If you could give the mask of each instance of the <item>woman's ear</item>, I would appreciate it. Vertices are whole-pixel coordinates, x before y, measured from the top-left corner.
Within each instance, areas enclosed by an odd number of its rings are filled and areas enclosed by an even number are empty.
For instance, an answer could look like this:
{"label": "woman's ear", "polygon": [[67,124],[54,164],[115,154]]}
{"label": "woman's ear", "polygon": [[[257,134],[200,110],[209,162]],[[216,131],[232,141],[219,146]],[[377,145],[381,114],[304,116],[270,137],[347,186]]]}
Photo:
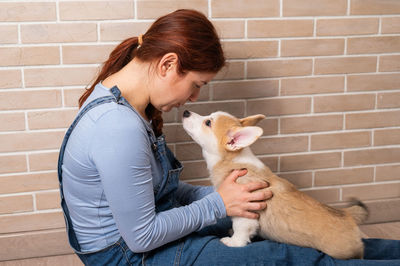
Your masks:
{"label": "woman's ear", "polygon": [[169,73],[167,72],[172,71],[176,72],[176,68],[178,63],[178,57],[176,53],[167,53],[162,57],[157,66],[158,73],[163,77],[164,77]]}

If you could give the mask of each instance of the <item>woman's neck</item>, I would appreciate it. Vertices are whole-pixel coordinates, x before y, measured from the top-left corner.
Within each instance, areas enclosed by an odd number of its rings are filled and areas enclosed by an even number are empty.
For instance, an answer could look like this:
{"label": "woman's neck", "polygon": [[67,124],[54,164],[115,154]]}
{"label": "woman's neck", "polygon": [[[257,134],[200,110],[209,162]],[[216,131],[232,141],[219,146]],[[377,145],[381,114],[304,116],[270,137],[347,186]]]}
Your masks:
{"label": "woman's neck", "polygon": [[105,87],[111,88],[116,85],[120,90],[122,95],[139,113],[144,119],[148,120],[148,119],[145,113],[145,110],[149,103],[148,82],[148,69],[149,65],[145,63],[139,62],[134,59],[120,70],[106,78],[102,83]]}

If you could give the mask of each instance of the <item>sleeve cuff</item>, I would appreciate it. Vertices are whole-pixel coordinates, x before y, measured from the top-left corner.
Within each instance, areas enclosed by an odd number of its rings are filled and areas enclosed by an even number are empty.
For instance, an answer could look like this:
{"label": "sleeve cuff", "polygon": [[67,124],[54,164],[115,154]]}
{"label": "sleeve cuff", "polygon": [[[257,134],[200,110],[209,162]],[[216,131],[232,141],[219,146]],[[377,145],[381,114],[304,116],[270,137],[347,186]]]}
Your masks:
{"label": "sleeve cuff", "polygon": [[220,219],[226,217],[226,209],[223,201],[222,198],[219,193],[215,191],[207,195],[206,197],[208,197],[213,205],[214,205],[214,210],[216,218]]}

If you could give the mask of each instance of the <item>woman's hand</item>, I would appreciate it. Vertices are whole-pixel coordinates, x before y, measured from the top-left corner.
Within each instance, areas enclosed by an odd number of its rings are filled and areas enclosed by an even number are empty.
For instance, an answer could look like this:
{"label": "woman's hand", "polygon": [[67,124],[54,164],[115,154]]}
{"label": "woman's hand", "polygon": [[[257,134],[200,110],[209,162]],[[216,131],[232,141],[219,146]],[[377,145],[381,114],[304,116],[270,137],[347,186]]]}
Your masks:
{"label": "woman's hand", "polygon": [[224,179],[223,183],[219,187],[217,191],[221,196],[225,205],[226,211],[228,216],[239,216],[247,218],[256,219],[260,216],[258,215],[260,214],[253,212],[261,210],[267,207],[266,200],[272,197],[272,192],[268,190],[255,191],[261,189],[268,187],[269,184],[265,182],[253,182],[245,184],[240,184],[236,183],[236,179],[241,176],[244,176],[247,172],[246,168],[243,170],[235,170]]}

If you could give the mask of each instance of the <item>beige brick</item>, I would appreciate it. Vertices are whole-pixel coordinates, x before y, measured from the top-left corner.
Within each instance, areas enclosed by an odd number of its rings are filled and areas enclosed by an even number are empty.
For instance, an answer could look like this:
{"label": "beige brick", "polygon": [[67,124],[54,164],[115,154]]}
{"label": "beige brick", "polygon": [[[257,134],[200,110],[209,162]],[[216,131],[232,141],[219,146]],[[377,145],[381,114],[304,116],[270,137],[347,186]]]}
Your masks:
{"label": "beige brick", "polygon": [[374,169],[371,167],[366,167],[362,168],[340,169],[330,170],[316,171],[315,176],[315,186],[328,186],[348,184],[364,183],[373,182],[374,174]]}
{"label": "beige brick", "polygon": [[36,196],[36,205],[38,210],[51,209],[56,209],[61,208],[60,205],[60,193],[58,192],[44,192],[42,193],[37,193]]}
{"label": "beige brick", "polygon": [[22,212],[33,211],[33,199],[31,195],[23,195],[19,196],[0,197],[0,214],[6,214]]}
{"label": "beige brick", "polygon": [[372,72],[376,72],[377,57],[342,57],[340,58],[319,58],[315,59],[314,74],[338,74],[357,73]]}
{"label": "beige brick", "polygon": [[313,35],[313,20],[248,20],[248,37],[253,38],[260,38],[291,37],[307,37]]}
{"label": "beige brick", "polygon": [[282,60],[260,61],[252,61],[248,62],[247,67],[247,77],[250,78],[274,77],[299,76],[307,75],[311,74],[312,68],[312,59],[299,59],[297,60]]}
{"label": "beige brick", "polygon": [[[51,173],[28,173],[20,175],[16,175],[2,176],[1,179],[0,193],[2,194],[11,193],[28,192],[42,190],[54,189],[58,188],[58,180],[56,171]],[[23,158],[21,165],[23,162],[25,168],[26,160],[25,156],[18,156]],[[15,169],[11,172],[17,172],[22,170]],[[1,158],[0,165],[2,160],[7,158]],[[22,171],[26,170],[24,167]]]}
{"label": "beige brick", "polygon": [[360,54],[377,53],[381,53],[400,52],[400,36],[384,36],[382,37],[356,37],[348,39],[347,48],[347,54]]}
{"label": "beige brick", "polygon": [[[0,79],[0,89],[5,88],[18,88],[22,87],[22,80],[21,71],[19,70],[0,70],[0,76],[4,77],[8,77]],[[1,98],[0,101],[2,101]]]}
{"label": "beige brick", "polygon": [[376,130],[374,133],[374,145],[378,146],[381,145],[387,145],[400,144],[400,129],[385,129],[383,130]]}
{"label": "beige brick", "polygon": [[0,66],[14,66],[37,65],[60,64],[59,53],[59,48],[54,46],[50,47],[21,47],[23,48],[14,47],[0,48],[0,56],[2,59],[0,62]]}
{"label": "beige brick", "polygon": [[196,180],[196,179],[194,180],[190,180],[184,182],[194,185],[207,186],[212,186],[211,180],[208,178],[206,179]]}
{"label": "beige brick", "polygon": [[44,90],[32,91],[26,90],[28,91],[6,91],[0,92],[0,105],[3,110],[29,109],[34,108],[42,108],[61,107],[61,94],[59,90]]}
{"label": "beige brick", "polygon": [[278,54],[278,41],[226,41],[222,43],[222,44],[225,55],[227,59],[245,59],[249,58],[276,57]]}
{"label": "beige brick", "polygon": [[56,20],[56,2],[31,2],[27,1],[27,2],[0,3],[0,21],[6,22],[7,21],[45,21]]}
{"label": "beige brick", "polygon": [[202,151],[201,147],[196,143],[179,143],[181,144],[176,144],[176,157],[180,160],[203,160]]}
{"label": "beige brick", "polygon": [[351,114],[346,114],[346,129],[372,128],[386,127],[391,126],[400,126],[400,111],[387,111],[383,112],[379,112]]}
{"label": "beige brick", "polygon": [[379,18],[350,18],[348,19],[317,19],[317,25],[316,32],[317,36],[329,36],[346,35],[350,35],[377,34],[379,29]]}
{"label": "beige brick", "polygon": [[299,98],[276,98],[268,99],[252,100],[248,100],[247,107],[247,115],[260,114],[258,113],[264,114],[268,116],[274,116],[296,114],[301,114],[310,113],[311,109],[311,98],[307,97],[303,97]]}
{"label": "beige brick", "polygon": [[278,168],[278,157],[264,157],[258,156],[259,159],[266,165],[272,170],[270,171],[276,172]]}
{"label": "beige brick", "polygon": [[220,72],[214,77],[214,80],[236,79],[243,79],[244,77],[244,62],[227,62],[226,66],[222,68]]}
{"label": "beige brick", "polygon": [[58,86],[63,86],[86,85],[92,80],[98,71],[98,67],[78,67],[60,68],[55,68],[31,69],[25,69],[25,83],[27,87]]}
{"label": "beige brick", "polygon": [[369,223],[380,223],[385,222],[398,221],[400,220],[400,216],[398,210],[400,207],[400,199],[396,198],[394,199],[389,199],[373,200],[375,201],[370,200],[368,201],[368,205],[367,205],[370,211],[370,215],[367,221]]}
{"label": "beige brick", "polygon": [[340,198],[340,190],[337,188],[330,188],[326,189],[315,189],[302,191],[307,194],[313,198],[323,203],[329,203],[338,202]]}
{"label": "beige brick", "polygon": [[378,93],[378,97],[377,95],[378,101],[378,108],[393,108],[400,107],[400,92],[394,92],[392,93]]}
{"label": "beige brick", "polygon": [[[25,155],[1,155],[0,158],[0,172],[1,174],[8,173],[23,172],[27,170],[26,159]],[[4,186],[0,186],[0,187],[0,188]],[[3,181],[3,176],[2,179]]]}
{"label": "beige brick", "polygon": [[222,102],[194,103],[186,104],[186,106],[179,108],[178,117],[181,118],[184,111],[184,110],[188,110],[199,114],[205,116],[217,111],[223,111],[231,114],[239,118],[243,117],[244,115],[245,108],[244,103],[243,101],[232,101],[228,102]]}
{"label": "beige brick", "polygon": [[181,180],[188,180],[192,179],[209,177],[209,172],[207,169],[206,163],[204,161],[201,161],[197,162],[183,162],[184,168],[180,177]]}
{"label": "beige brick", "polygon": [[25,117],[24,113],[20,112],[16,113],[6,113],[0,114],[0,131],[10,131],[25,130]]}
{"label": "beige brick", "polygon": [[280,12],[280,7],[279,0],[228,0],[230,1],[222,0],[215,0],[211,2],[212,17],[246,17],[268,17],[279,16]]}
{"label": "beige brick", "polygon": [[347,0],[338,0],[334,1],[330,0],[305,0],[301,1],[293,0],[284,0],[283,3],[283,16],[325,16],[346,15],[347,7]]}
{"label": "beige brick", "polygon": [[[65,89],[63,90],[64,96],[64,103],[66,107],[78,107],[78,101],[82,94],[84,93],[85,89],[83,88],[75,88],[71,89]],[[89,89],[89,86],[88,87]]]}
{"label": "beige brick", "polygon": [[252,145],[252,150],[254,153],[259,155],[264,154],[276,154],[283,153],[300,152],[307,151],[308,147],[308,137],[304,136],[295,136],[293,137],[272,137],[262,138],[258,139],[254,145]]}
{"label": "beige brick", "polygon": [[102,63],[107,60],[112,50],[117,46],[113,45],[75,45],[71,46],[63,46],[62,52],[63,58],[63,64],[77,64],[98,63]]}
{"label": "beige brick", "polygon": [[375,164],[394,163],[398,163],[400,156],[400,148],[381,148],[377,149],[366,150],[350,151],[344,151],[344,166],[353,166],[364,165]]}
{"label": "beige brick", "polygon": [[233,38],[242,38],[244,37],[245,29],[245,25],[244,21],[232,20],[212,20],[212,22],[216,30],[219,37],[222,38],[226,39]]}
{"label": "beige brick", "polygon": [[281,133],[286,134],[300,133],[309,132],[330,131],[335,130],[341,130],[343,127],[343,115],[318,115],[316,116],[295,117],[281,118]]}
{"label": "beige brick", "polygon": [[0,134],[0,141],[2,144],[0,147],[0,152],[4,152],[27,151],[31,150],[54,149],[58,149],[60,146],[65,132],[63,131],[55,132],[24,132],[18,133]]}
{"label": "beige brick", "polygon": [[400,172],[400,165],[389,165],[387,166],[377,166],[376,169],[376,181],[389,181],[394,180],[392,181],[397,181],[399,180]]}
{"label": "beige brick", "polygon": [[33,24],[21,25],[21,37],[22,43],[52,43],[63,42],[61,43],[70,42],[84,42],[97,41],[97,25],[94,23],[59,23],[57,24]]}
{"label": "beige brick", "polygon": [[390,90],[398,90],[400,81],[400,76],[399,72],[394,74],[384,74],[362,75],[352,75],[347,77],[347,85],[348,91],[367,91]]}
{"label": "beige brick", "polygon": [[63,1],[59,3],[59,11],[61,20],[100,20],[121,19],[125,19],[134,18],[134,2],[126,0],[121,1],[117,1],[76,1],[72,2],[68,1]]}
{"label": "beige brick", "polygon": [[353,0],[351,1],[350,10],[350,14],[353,15],[375,15],[394,14],[398,14],[400,11],[400,2],[396,0]]}
{"label": "beige brick", "polygon": [[381,18],[382,22],[382,26],[381,31],[383,34],[387,34],[400,33],[400,17],[383,17]]}
{"label": "beige brick", "polygon": [[57,166],[59,153],[57,152],[50,152],[46,153],[37,153],[29,154],[28,158],[29,160],[30,170],[32,171],[53,170],[57,170]]}
{"label": "beige brick", "polygon": [[169,143],[178,142],[192,141],[191,137],[185,132],[181,124],[175,125],[177,124],[165,124],[163,128],[163,133],[165,134],[167,142]]}
{"label": "beige brick", "polygon": [[193,0],[189,1],[183,0],[172,0],[168,1],[158,0],[137,0],[137,9],[138,19],[144,19],[157,18],[166,14],[174,11],[178,9],[194,9],[201,12],[207,16],[208,12],[208,0]]}
{"label": "beige brick", "polygon": [[379,71],[383,72],[387,71],[389,72],[396,71],[400,71],[400,55],[391,55],[387,56],[380,56],[379,63]]}
{"label": "beige brick", "polygon": [[257,125],[263,129],[263,136],[271,135],[275,135],[278,134],[278,119],[276,118],[272,118],[274,119],[265,119],[259,122]]}
{"label": "beige brick", "polygon": [[360,110],[366,110],[375,108],[375,94],[356,94],[354,95],[344,95],[322,96],[318,96],[314,97],[314,112],[318,113],[323,112],[340,112]]}
{"label": "beige brick", "polygon": [[0,217],[0,233],[14,233],[28,231],[49,229],[64,228],[65,224],[63,215],[61,211],[57,212],[49,213],[29,214],[9,216],[4,216]]}
{"label": "beige brick", "polygon": [[294,171],[315,169],[328,168],[339,167],[341,162],[341,152],[335,152],[333,153],[327,153],[305,154],[299,155],[281,156],[280,166],[281,171]]}
{"label": "beige brick", "polygon": [[310,172],[295,172],[293,173],[281,173],[279,176],[286,179],[293,184],[298,188],[304,188],[311,187],[312,185],[312,173]]}
{"label": "beige brick", "polygon": [[8,44],[17,43],[18,41],[18,26],[16,25],[0,25],[0,44]]}
{"label": "beige brick", "polygon": [[28,112],[28,123],[29,129],[39,129],[62,128],[67,128],[73,121],[76,115],[78,110],[68,110],[46,111]]}
{"label": "beige brick", "polygon": [[281,56],[312,56],[335,55],[340,55],[344,54],[344,39],[309,39],[305,40],[281,40]]}
{"label": "beige brick", "polygon": [[[73,252],[69,245],[65,228],[61,229],[47,230],[36,232],[27,232],[19,234],[6,235],[0,239],[0,244],[2,248],[0,251],[0,257],[4,260],[9,260],[11,261],[1,263],[10,263],[12,264],[3,266],[13,266],[17,265],[21,266],[42,265],[73,266],[83,265],[81,263],[75,264],[74,261],[68,260],[61,256],[63,260],[50,260],[45,263],[42,261],[38,262],[34,260],[45,259],[47,260],[48,256],[64,254],[72,254]],[[29,259],[27,263],[21,263],[21,261],[15,261],[15,259],[26,259],[24,258],[36,258],[32,260]],[[18,247],[24,247],[24,252],[21,252]]]}
{"label": "beige brick", "polygon": [[81,261],[77,255],[75,254],[71,254],[67,255],[62,255],[50,256],[34,258],[30,258],[18,260],[14,260],[5,262],[3,266],[10,266],[17,265],[21,266],[40,265],[48,265],[69,266],[73,265],[76,266],[81,266],[83,265]]}
{"label": "beige brick", "polygon": [[322,150],[337,149],[341,149],[361,147],[366,147],[371,146],[371,136],[370,132],[348,132],[344,133],[339,133],[327,134],[315,135],[311,136],[311,150]]}
{"label": "beige brick", "polygon": [[106,22],[100,24],[100,41],[121,41],[131,37],[137,36],[141,34],[145,34],[145,33],[152,23],[149,22]]}
{"label": "beige brick", "polygon": [[344,187],[342,192],[343,198],[355,197],[361,200],[380,199],[394,198],[400,196],[400,183],[395,183],[393,184],[381,184],[367,185],[356,187]]}
{"label": "beige brick", "polygon": [[299,78],[281,79],[281,96],[290,95],[313,94],[327,93],[342,92],[344,91],[344,76],[331,76],[327,77],[313,77]]}
{"label": "beige brick", "polygon": [[213,92],[213,100],[239,99],[257,98],[264,97],[270,97],[279,95],[279,80],[239,80],[237,81],[233,81],[217,83],[212,84]]}

